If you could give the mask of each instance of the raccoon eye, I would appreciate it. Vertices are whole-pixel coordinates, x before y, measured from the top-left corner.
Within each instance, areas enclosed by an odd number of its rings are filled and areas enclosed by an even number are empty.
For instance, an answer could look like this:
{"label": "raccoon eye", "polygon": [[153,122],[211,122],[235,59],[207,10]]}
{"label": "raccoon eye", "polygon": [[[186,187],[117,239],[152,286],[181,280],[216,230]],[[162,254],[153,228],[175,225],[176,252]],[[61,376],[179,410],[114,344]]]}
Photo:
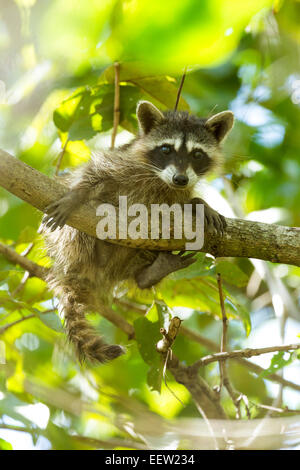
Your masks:
{"label": "raccoon eye", "polygon": [[165,144],[160,147],[161,151],[165,154],[169,154],[171,152],[172,148],[170,145]]}
{"label": "raccoon eye", "polygon": [[204,156],[204,152],[200,149],[198,149],[194,151],[193,154],[193,158],[198,159],[202,158]]}

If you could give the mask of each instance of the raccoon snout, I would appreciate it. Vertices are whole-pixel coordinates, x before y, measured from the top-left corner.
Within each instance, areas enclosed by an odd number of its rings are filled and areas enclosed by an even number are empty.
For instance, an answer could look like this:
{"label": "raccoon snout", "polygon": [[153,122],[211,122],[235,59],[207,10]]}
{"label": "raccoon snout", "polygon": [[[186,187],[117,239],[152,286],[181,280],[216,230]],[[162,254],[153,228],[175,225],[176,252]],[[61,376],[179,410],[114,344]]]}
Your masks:
{"label": "raccoon snout", "polygon": [[187,176],[183,174],[175,174],[172,179],[173,183],[178,186],[186,186],[188,184],[189,180],[188,176]]}

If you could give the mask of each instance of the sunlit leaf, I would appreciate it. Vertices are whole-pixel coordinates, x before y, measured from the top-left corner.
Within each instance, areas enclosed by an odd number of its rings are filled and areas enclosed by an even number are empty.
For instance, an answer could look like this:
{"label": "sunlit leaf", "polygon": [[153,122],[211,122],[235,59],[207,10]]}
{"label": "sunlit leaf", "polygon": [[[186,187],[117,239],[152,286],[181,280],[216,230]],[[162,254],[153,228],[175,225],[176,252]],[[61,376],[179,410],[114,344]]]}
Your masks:
{"label": "sunlit leaf", "polygon": [[229,261],[223,260],[221,261],[217,260],[214,271],[221,274],[222,279],[230,284],[234,285],[238,287],[243,287],[247,285],[249,279],[247,275],[234,263]]}
{"label": "sunlit leaf", "polygon": [[13,450],[13,446],[7,441],[1,438],[0,439],[0,450]]}
{"label": "sunlit leaf", "polygon": [[53,330],[57,332],[64,332],[63,327],[58,315],[53,312],[45,313],[41,313],[43,312],[36,311],[37,314],[41,321],[47,326]]}
{"label": "sunlit leaf", "polygon": [[272,374],[276,373],[281,369],[286,366],[290,364],[296,359],[296,355],[292,352],[288,352],[280,351],[273,355],[269,367],[262,372],[259,376],[261,378],[265,378]]}

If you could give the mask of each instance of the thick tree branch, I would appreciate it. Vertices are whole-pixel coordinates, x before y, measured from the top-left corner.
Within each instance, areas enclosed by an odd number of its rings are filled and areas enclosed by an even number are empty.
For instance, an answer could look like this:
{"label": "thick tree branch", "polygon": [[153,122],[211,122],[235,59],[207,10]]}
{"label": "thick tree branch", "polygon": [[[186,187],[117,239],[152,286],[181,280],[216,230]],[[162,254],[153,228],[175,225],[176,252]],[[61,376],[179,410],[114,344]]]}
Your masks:
{"label": "thick tree branch", "polygon": [[[261,259],[279,263],[293,264],[300,267],[300,228],[290,227],[254,222],[238,219],[227,219],[227,226],[224,236],[206,235],[204,245],[201,251],[210,253],[217,257],[244,257]],[[66,190],[63,186],[20,161],[4,151],[0,149],[0,185],[18,197],[44,212],[46,206],[63,195]],[[129,239],[123,240],[110,240],[111,242],[137,248],[142,248],[158,250],[185,250],[185,240],[154,240],[150,238],[146,240],[133,240]],[[94,210],[91,206],[85,205],[70,215],[68,224],[95,237],[97,221]]]}

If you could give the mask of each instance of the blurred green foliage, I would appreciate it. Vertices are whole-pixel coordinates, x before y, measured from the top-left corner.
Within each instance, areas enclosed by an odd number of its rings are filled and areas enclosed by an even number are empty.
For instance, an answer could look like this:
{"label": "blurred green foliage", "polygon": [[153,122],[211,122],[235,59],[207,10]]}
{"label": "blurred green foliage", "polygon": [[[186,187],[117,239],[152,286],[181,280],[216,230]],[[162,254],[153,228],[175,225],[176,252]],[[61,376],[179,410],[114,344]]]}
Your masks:
{"label": "blurred green foliage", "polygon": [[[49,176],[53,176],[61,149],[65,149],[61,170],[87,161],[91,151],[109,143],[113,123],[114,61],[121,62],[121,95],[120,142],[136,131],[135,107],[138,99],[148,99],[163,109],[174,107],[182,69],[189,67],[179,107],[203,116],[230,108],[237,115],[235,128],[225,147],[226,158],[224,175],[208,182],[217,209],[230,216],[232,211],[258,220],[299,226],[300,191],[299,126],[300,109],[299,32],[300,3],[296,1],[259,1],[193,0],[183,1],[92,0],[88,2],[67,0],[17,1],[0,0],[0,146]],[[19,448],[21,434],[29,435],[36,448],[70,449],[95,448],[89,438],[99,439],[98,447],[130,447],[124,439],[138,445],[142,438],[154,445],[141,425],[134,434],[123,423],[163,418],[198,417],[198,413],[186,389],[168,376],[169,391],[162,380],[162,365],[154,347],[160,336],[159,330],[168,317],[167,305],[183,317],[185,326],[218,343],[221,332],[220,311],[216,273],[222,273],[227,313],[230,319],[229,340],[231,348],[241,347],[278,314],[279,309],[299,333],[299,267],[268,265],[269,274],[258,281],[257,267],[248,259],[218,260],[199,254],[197,263],[165,280],[157,290],[155,304],[152,295],[129,291],[123,303],[112,306],[134,325],[137,341],[133,342],[105,319],[91,316],[91,321],[111,341],[127,345],[128,353],[108,366],[96,367],[79,366],[66,342],[54,300],[43,281],[30,277],[22,286],[23,270],[0,257],[0,339],[5,345],[5,364],[0,364],[0,449]],[[50,265],[37,230],[41,217],[37,211],[0,188],[0,240],[21,253],[33,244],[28,258],[44,266]],[[257,378],[239,364],[231,362],[230,373],[234,386],[255,403],[270,404],[274,393],[264,375]],[[174,353],[188,365],[210,351],[180,334],[174,346]],[[273,357],[268,374],[281,367],[299,369],[294,361],[296,355]],[[211,385],[218,384],[218,366],[210,366],[201,372]],[[236,413],[226,393],[221,401],[232,418]],[[300,400],[293,395],[284,402],[295,409]],[[260,416],[262,412],[253,407],[252,417]],[[287,299],[295,308],[286,308]],[[277,330],[270,330],[271,341]]]}

